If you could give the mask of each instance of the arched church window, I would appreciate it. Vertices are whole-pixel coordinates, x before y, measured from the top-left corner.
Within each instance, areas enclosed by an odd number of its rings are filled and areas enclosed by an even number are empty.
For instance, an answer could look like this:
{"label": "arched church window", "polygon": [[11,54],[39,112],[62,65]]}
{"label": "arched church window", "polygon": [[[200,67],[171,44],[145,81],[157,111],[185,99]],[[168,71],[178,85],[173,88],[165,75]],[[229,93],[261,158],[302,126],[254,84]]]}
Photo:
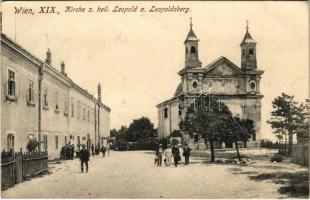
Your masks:
{"label": "arched church window", "polygon": [[166,107],[164,110],[164,118],[168,118],[168,109]]}
{"label": "arched church window", "polygon": [[191,53],[196,53],[196,49],[193,45],[191,48]]}
{"label": "arched church window", "polygon": [[196,81],[194,81],[193,84],[193,88],[195,88],[196,89],[198,85]]}
{"label": "arched church window", "polygon": [[254,55],[254,50],[253,49],[249,49],[249,55]]}

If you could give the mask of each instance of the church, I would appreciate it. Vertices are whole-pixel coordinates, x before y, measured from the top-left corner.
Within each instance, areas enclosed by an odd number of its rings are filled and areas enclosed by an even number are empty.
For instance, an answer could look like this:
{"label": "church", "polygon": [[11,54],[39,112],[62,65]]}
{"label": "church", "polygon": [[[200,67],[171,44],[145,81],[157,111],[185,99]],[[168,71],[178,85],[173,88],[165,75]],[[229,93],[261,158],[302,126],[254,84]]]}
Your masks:
{"label": "church", "polygon": [[[185,117],[187,109],[201,94],[215,95],[220,101],[228,106],[233,115],[241,118],[254,120],[254,125],[255,133],[249,141],[249,146],[256,146],[260,143],[261,137],[261,100],[263,96],[260,92],[260,80],[264,71],[257,69],[256,48],[256,42],[250,34],[248,24],[246,27],[246,32],[240,45],[241,49],[241,68],[227,58],[222,56],[205,66],[203,66],[199,58],[199,40],[194,32],[192,22],[190,22],[190,29],[184,42],[185,48],[185,59],[184,68],[177,72],[182,80],[177,87],[173,97],[157,105],[158,113],[158,135],[160,139],[166,138],[175,130],[180,130],[179,125],[180,120]],[[192,141],[198,142],[196,137]]]}

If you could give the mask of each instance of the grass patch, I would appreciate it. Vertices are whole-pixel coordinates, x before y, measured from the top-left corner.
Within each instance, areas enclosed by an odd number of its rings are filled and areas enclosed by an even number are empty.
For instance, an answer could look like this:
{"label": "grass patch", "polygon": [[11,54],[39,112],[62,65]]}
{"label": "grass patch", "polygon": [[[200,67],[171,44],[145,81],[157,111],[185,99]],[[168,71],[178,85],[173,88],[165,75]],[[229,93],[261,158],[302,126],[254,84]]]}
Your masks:
{"label": "grass patch", "polygon": [[309,172],[305,171],[301,172],[291,173],[286,172],[270,173],[268,173],[261,174],[254,176],[250,176],[248,177],[252,180],[260,181],[267,180],[271,180],[275,183],[278,184],[284,184],[284,186],[280,187],[278,191],[280,194],[284,194],[290,197],[305,198],[309,198]]}

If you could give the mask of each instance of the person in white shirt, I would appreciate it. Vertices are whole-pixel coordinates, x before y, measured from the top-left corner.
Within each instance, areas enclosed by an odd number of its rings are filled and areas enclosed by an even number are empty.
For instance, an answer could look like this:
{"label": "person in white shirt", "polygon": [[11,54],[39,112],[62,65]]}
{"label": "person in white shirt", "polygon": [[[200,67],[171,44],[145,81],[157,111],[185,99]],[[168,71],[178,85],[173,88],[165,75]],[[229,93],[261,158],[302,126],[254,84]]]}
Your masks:
{"label": "person in white shirt", "polygon": [[164,154],[166,162],[165,161],[166,165],[166,166],[170,166],[171,163],[172,153],[171,145],[169,143],[167,146],[167,149],[165,149],[163,154]]}

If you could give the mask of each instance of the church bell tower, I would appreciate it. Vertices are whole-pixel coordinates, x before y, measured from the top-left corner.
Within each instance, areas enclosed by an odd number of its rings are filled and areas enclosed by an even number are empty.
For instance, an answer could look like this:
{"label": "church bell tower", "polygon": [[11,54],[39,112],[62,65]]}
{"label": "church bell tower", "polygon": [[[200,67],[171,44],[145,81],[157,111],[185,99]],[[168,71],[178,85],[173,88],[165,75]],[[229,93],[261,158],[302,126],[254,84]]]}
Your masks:
{"label": "church bell tower", "polygon": [[199,61],[198,52],[198,44],[199,40],[196,36],[193,30],[193,27],[192,20],[190,17],[190,30],[185,41],[184,40],[185,48],[185,68],[192,68],[201,67],[201,62]]}
{"label": "church bell tower", "polygon": [[241,47],[241,69],[244,71],[254,70],[257,68],[256,51],[256,42],[252,37],[249,32],[249,29],[248,22],[247,20],[246,33],[240,45]]}

